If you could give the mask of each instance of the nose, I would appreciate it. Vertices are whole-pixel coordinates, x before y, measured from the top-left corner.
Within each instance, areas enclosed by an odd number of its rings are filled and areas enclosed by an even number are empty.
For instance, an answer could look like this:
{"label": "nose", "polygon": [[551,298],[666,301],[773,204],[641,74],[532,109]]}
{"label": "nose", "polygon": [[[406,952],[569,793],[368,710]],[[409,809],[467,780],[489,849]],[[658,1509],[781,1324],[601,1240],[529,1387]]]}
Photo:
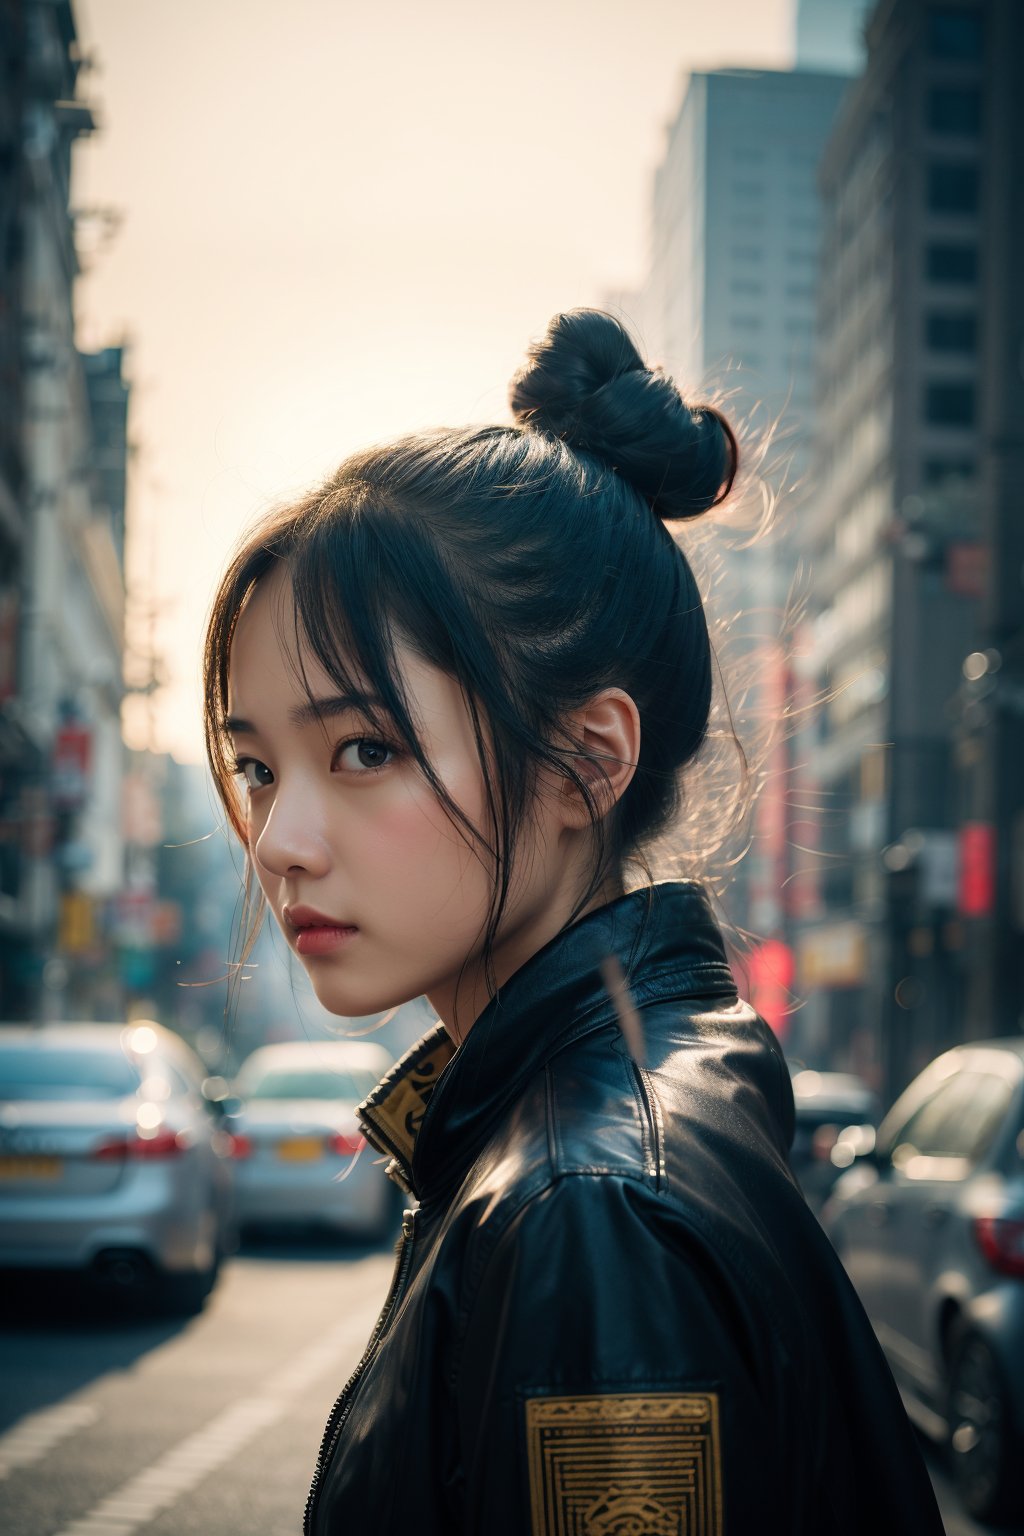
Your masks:
{"label": "nose", "polygon": [[301,793],[297,785],[290,794],[279,788],[265,822],[251,845],[253,858],[258,868],[277,878],[284,878],[295,873],[304,873],[316,877],[327,873],[330,865],[328,844],[322,828],[319,824],[314,795]]}

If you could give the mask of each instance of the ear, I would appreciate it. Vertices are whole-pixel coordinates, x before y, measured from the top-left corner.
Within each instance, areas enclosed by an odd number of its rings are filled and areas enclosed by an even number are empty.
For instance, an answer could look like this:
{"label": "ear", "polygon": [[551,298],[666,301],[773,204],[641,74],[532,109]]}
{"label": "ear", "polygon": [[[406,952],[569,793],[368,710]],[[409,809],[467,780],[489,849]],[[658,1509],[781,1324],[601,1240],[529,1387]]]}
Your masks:
{"label": "ear", "polygon": [[[584,708],[574,711],[566,725],[578,749],[573,751],[573,765],[578,775],[588,786],[601,815],[607,814],[619,800],[635,774],[641,736],[639,712],[633,699],[620,688],[609,688],[596,695]],[[565,778],[562,787],[562,795],[572,803],[572,814],[567,818],[582,827],[588,825],[590,820],[585,803],[572,779]]]}

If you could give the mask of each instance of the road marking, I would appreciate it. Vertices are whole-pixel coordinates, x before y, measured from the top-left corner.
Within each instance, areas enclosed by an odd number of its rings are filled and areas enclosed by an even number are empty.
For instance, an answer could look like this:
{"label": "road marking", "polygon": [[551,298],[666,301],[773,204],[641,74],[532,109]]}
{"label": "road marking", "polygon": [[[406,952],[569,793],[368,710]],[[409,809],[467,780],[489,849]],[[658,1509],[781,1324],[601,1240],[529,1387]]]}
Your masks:
{"label": "road marking", "polygon": [[95,1422],[99,1410],[88,1402],[77,1403],[66,1403],[27,1415],[0,1437],[0,1479],[4,1478],[13,1470],[28,1466],[48,1453],[57,1443],[68,1435]]}
{"label": "road marking", "polygon": [[287,1413],[293,1401],[341,1358],[358,1352],[373,1321],[361,1314],[350,1318],[312,1344],[262,1384],[257,1393],[230,1405],[205,1426],[183,1440],[85,1514],[62,1528],[57,1536],[126,1536],[163,1512],[234,1455],[247,1442]]}

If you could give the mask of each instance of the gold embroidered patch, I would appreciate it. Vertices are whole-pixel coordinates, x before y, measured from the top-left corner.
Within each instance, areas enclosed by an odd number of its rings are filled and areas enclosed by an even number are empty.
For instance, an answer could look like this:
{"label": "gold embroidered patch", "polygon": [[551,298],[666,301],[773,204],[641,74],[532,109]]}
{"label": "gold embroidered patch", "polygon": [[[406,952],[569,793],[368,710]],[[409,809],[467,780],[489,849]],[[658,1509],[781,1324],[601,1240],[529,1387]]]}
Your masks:
{"label": "gold embroidered patch", "polygon": [[526,1408],[533,1536],[722,1536],[722,1504],[718,1396],[714,1392],[677,1395],[651,1393],[530,1399]]}
{"label": "gold embroidered patch", "polygon": [[442,1026],[436,1026],[409,1050],[358,1109],[357,1113],[373,1144],[382,1150],[396,1154],[410,1166],[417,1132],[437,1079],[454,1054],[455,1045]]}

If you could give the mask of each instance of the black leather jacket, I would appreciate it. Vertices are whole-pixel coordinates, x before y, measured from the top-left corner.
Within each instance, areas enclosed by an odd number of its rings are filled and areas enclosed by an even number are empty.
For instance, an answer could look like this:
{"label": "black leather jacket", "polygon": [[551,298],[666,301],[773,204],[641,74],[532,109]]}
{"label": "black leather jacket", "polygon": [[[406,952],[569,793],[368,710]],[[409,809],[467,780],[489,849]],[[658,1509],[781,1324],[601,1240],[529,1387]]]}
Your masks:
{"label": "black leather jacket", "polygon": [[[942,1527],[927,1476],[887,1366],[848,1279],[787,1169],[793,1114],[789,1077],[774,1036],[737,995],[715,922],[699,887],[672,883],[620,898],[564,931],[514,975],[456,1051],[440,1026],[411,1050],[360,1108],[367,1139],[393,1156],[392,1171],[419,1202],[406,1214],[394,1281],[369,1346],[328,1421],[307,1508],[307,1531],[499,1536],[610,1536],[614,1533],[821,1536],[941,1536]],[[599,968],[608,954],[619,957],[642,1025],[643,1061],[631,1056]]]}

